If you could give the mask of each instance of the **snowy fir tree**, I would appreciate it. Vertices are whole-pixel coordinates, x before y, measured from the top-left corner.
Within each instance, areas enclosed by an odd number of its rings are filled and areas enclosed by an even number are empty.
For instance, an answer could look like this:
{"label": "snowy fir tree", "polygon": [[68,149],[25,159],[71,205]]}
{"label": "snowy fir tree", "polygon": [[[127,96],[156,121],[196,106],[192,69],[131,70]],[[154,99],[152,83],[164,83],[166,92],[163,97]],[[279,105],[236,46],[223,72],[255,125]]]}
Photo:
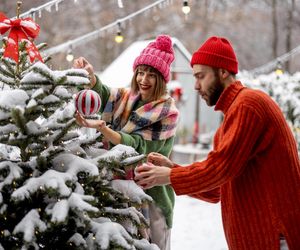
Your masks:
{"label": "snowy fir tree", "polygon": [[25,41],[19,45],[19,58],[17,63],[10,58],[3,56],[4,48],[0,52],[0,141],[1,145],[0,164],[0,249],[150,249],[159,249],[155,245],[142,238],[141,233],[148,223],[141,212],[142,207],[153,200],[132,180],[127,180],[126,177],[132,168],[144,160],[144,155],[139,155],[133,148],[122,145],[115,146],[110,150],[101,149],[101,133],[94,133],[87,136],[76,125],[74,117],[75,109],[72,91],[89,83],[87,72],[81,69],[72,69],[57,71],[52,70],[43,62],[31,63],[28,58]]}
{"label": "snowy fir tree", "polygon": [[279,74],[275,72],[268,74],[263,74],[255,76],[246,72],[242,72],[239,77],[243,83],[249,86],[254,88],[258,88],[270,95],[276,102],[280,107],[284,114],[293,132],[297,142],[298,146],[298,150],[300,150],[300,73],[298,72],[292,75],[287,73]]}

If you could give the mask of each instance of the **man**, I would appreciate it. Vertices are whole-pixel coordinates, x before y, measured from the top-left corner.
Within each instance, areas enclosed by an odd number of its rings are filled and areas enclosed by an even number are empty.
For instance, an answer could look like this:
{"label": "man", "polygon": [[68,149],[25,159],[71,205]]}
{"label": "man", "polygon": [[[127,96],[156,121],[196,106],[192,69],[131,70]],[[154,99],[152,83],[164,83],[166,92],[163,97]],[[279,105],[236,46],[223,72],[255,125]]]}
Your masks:
{"label": "man", "polygon": [[206,160],[183,167],[173,163],[167,158],[155,153],[149,154],[147,163],[139,167],[136,172],[136,182],[146,189],[154,186],[171,184],[177,195],[186,195],[212,202],[221,202],[224,232],[230,250],[276,250],[285,249],[283,245],[287,245],[289,250],[300,250],[300,163],[296,144],[291,131],[276,103],[263,92],[245,87],[234,78],[238,71],[238,63],[233,48],[227,39],[219,37],[210,37],[192,56],[191,63],[195,80],[195,89],[209,106],[213,106],[224,113],[224,119],[217,131],[214,138],[214,148],[208,155]]}

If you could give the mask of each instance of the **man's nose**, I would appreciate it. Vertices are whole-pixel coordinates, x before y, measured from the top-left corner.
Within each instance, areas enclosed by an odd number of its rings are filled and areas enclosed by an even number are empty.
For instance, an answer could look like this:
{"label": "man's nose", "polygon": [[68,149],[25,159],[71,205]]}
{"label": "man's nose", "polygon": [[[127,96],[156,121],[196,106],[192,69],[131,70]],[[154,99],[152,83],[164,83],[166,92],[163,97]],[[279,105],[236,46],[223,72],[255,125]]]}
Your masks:
{"label": "man's nose", "polygon": [[194,89],[199,90],[201,89],[201,85],[198,80],[195,80],[194,87]]}

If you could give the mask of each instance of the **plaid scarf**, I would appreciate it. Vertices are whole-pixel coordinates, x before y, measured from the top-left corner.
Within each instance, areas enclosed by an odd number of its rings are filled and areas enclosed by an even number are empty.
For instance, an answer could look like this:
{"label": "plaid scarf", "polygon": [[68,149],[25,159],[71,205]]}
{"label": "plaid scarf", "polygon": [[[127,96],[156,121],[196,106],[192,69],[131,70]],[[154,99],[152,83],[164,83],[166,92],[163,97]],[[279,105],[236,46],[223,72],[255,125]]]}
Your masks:
{"label": "plaid scarf", "polygon": [[102,114],[102,119],[112,126],[112,129],[116,131],[121,131],[130,134],[132,133],[141,135],[146,140],[162,140],[167,139],[175,135],[179,112],[176,107],[174,99],[167,95],[162,96],[160,99],[147,103],[134,111],[134,106],[140,99],[140,94],[134,94],[128,89],[120,88],[118,89],[111,89],[110,96]]}

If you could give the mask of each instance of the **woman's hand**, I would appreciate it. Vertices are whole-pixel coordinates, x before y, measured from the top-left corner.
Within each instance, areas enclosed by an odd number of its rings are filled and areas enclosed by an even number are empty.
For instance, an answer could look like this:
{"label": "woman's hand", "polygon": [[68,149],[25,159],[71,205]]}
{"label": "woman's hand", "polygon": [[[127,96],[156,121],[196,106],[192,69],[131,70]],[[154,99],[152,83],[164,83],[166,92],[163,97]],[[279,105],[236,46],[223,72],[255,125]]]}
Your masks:
{"label": "woman's hand", "polygon": [[151,163],[157,166],[164,166],[170,168],[172,168],[174,164],[173,163],[170,159],[165,156],[155,152],[151,152],[153,153],[148,154],[147,158],[147,162],[150,163]]}
{"label": "woman's hand", "polygon": [[94,128],[101,132],[106,126],[106,122],[102,120],[86,119],[78,112],[77,111],[75,115],[76,121],[76,123],[81,126],[90,128]]}
{"label": "woman's hand", "polygon": [[83,57],[78,57],[80,58],[75,59],[73,63],[73,67],[76,68],[84,69],[88,72],[90,80],[90,87],[93,88],[96,83],[96,78],[94,72],[93,66]]}
{"label": "woman's hand", "polygon": [[117,145],[121,143],[121,137],[120,133],[117,132],[106,126],[106,122],[102,120],[86,119],[78,112],[76,112],[75,116],[77,124],[84,127],[93,128],[97,129],[103,135],[105,139],[115,145]]}

